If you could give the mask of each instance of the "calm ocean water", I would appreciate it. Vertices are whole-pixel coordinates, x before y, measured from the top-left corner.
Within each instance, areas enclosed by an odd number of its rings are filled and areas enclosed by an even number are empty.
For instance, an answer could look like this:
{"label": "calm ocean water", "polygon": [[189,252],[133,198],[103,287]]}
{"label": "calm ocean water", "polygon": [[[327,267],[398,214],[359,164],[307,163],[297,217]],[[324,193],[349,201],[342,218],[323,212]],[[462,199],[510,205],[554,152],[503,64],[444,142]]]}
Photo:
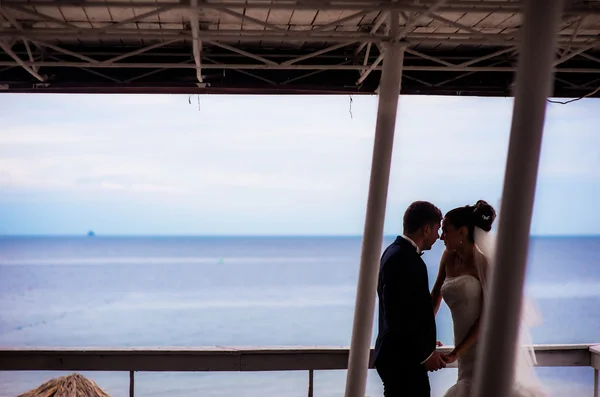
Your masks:
{"label": "calm ocean water", "polygon": [[[270,238],[264,237],[195,237],[130,238],[121,237],[67,238],[0,237],[0,346],[84,346],[105,347],[124,346],[323,345],[348,346],[350,340],[361,238],[343,237]],[[533,331],[534,343],[600,343],[600,238],[552,238],[531,239],[527,290],[536,300],[544,316],[544,323]],[[136,373],[136,396],[242,396],[255,397],[275,394],[282,397],[305,397],[307,390],[307,372],[270,373]],[[592,368],[539,368],[538,372],[553,391],[553,396],[592,396]],[[45,380],[63,374],[34,372],[0,372],[0,396],[13,396],[35,387]],[[324,397],[343,395],[346,371],[324,371],[315,373],[315,396]],[[128,396],[128,373],[85,373],[114,397]],[[456,377],[456,370],[448,369],[431,375],[433,395],[441,395]],[[439,339],[447,345],[452,345],[452,330],[448,309],[444,304],[438,317]],[[432,284],[443,246],[439,243],[424,256]],[[370,373],[367,395],[382,396],[380,381],[375,373]],[[388,237],[385,246],[394,239]]]}

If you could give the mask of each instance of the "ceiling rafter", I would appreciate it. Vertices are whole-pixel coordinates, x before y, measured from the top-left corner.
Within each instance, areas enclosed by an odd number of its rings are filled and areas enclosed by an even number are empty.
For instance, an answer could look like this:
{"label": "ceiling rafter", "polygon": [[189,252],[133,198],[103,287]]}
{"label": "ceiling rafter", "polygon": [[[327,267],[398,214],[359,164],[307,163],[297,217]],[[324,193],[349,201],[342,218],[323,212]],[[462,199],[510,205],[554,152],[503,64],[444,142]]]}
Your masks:
{"label": "ceiling rafter", "polygon": [[[404,71],[408,72],[404,87],[419,89],[452,88],[475,84],[475,89],[465,88],[468,93],[480,92],[487,95],[489,89],[498,94],[506,92],[506,83],[515,69],[513,58],[519,47],[519,15],[521,4],[512,0],[314,0],[183,0],[177,3],[165,0],[131,0],[127,2],[112,0],[30,0],[26,1],[3,0],[0,6],[2,49],[0,53],[0,83],[4,88],[33,86],[40,76],[49,87],[89,81],[93,84],[148,84],[203,88],[214,86],[266,84],[271,87],[309,85],[318,91],[320,84],[327,93],[334,86],[343,91],[375,92],[384,56],[383,43],[400,39],[406,47]],[[577,0],[566,0],[567,4],[557,40],[561,49],[555,63],[560,89],[578,90],[600,72],[600,7],[584,6]],[[83,70],[88,74],[70,82],[71,71]],[[386,23],[391,13],[398,16],[396,24]],[[222,72],[205,74],[204,69]],[[108,75],[99,69],[112,69]],[[237,73],[226,75],[227,69]],[[41,67],[45,74],[37,73]]]}
{"label": "ceiling rafter", "polygon": [[[229,9],[234,8],[282,10],[346,10],[353,11],[364,10],[368,12],[377,11],[401,11],[423,12],[428,10],[436,1],[430,0],[407,2],[373,1],[369,0],[353,1],[344,0],[314,1],[307,2],[300,0],[276,1],[237,0],[239,1],[202,1],[195,9]],[[451,2],[439,8],[438,12],[521,12],[523,2],[515,1],[499,1],[461,0]],[[84,6],[88,8],[130,8],[132,3],[116,0],[69,0],[68,6]],[[600,14],[600,6],[591,4],[583,5],[578,2],[569,2],[564,11],[564,15],[595,15]],[[188,3],[174,3],[170,1],[153,0],[139,1],[135,0],[135,5],[140,8],[171,7],[178,9],[188,10],[192,9]],[[33,7],[44,7],[56,5],[57,0],[28,0],[27,5]],[[20,7],[24,4],[19,0],[3,0],[3,5],[10,7]]]}

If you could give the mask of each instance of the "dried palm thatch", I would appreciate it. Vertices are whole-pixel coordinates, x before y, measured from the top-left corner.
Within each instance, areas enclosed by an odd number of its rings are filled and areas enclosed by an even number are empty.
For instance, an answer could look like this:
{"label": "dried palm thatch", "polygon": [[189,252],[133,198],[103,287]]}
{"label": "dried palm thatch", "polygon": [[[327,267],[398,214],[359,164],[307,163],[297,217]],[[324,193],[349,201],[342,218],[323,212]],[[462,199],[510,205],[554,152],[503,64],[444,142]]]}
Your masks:
{"label": "dried palm thatch", "polygon": [[80,374],[75,373],[70,375],[49,380],[37,388],[29,391],[16,397],[111,397],[106,393],[93,381],[86,378]]}

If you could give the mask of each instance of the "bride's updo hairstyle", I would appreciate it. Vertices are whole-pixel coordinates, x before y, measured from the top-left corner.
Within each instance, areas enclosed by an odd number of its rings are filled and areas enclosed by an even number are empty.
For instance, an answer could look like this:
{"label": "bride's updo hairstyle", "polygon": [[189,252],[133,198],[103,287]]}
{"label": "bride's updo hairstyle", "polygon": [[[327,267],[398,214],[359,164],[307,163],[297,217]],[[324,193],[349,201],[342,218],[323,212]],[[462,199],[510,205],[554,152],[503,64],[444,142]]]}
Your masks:
{"label": "bride's updo hairstyle", "polygon": [[476,226],[488,233],[491,229],[494,221],[496,217],[496,213],[493,207],[484,200],[478,200],[474,206],[469,205],[456,208],[448,212],[445,216],[445,221],[451,224],[455,229],[459,229],[462,227],[467,227],[468,233],[468,239],[470,243],[474,243],[474,230]]}

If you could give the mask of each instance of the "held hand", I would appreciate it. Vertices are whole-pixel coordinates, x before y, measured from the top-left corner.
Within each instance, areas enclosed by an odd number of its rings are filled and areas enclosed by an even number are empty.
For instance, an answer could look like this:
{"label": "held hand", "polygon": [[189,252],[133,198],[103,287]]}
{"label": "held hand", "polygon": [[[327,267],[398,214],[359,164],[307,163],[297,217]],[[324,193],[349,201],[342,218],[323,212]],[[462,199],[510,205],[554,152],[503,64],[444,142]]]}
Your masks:
{"label": "held hand", "polygon": [[425,367],[428,371],[436,371],[442,368],[446,368],[446,363],[443,358],[442,354],[436,351],[434,351],[427,361],[423,362]]}
{"label": "held hand", "polygon": [[457,360],[457,356],[455,352],[451,352],[443,357],[444,360],[446,364],[450,364],[456,361]]}

